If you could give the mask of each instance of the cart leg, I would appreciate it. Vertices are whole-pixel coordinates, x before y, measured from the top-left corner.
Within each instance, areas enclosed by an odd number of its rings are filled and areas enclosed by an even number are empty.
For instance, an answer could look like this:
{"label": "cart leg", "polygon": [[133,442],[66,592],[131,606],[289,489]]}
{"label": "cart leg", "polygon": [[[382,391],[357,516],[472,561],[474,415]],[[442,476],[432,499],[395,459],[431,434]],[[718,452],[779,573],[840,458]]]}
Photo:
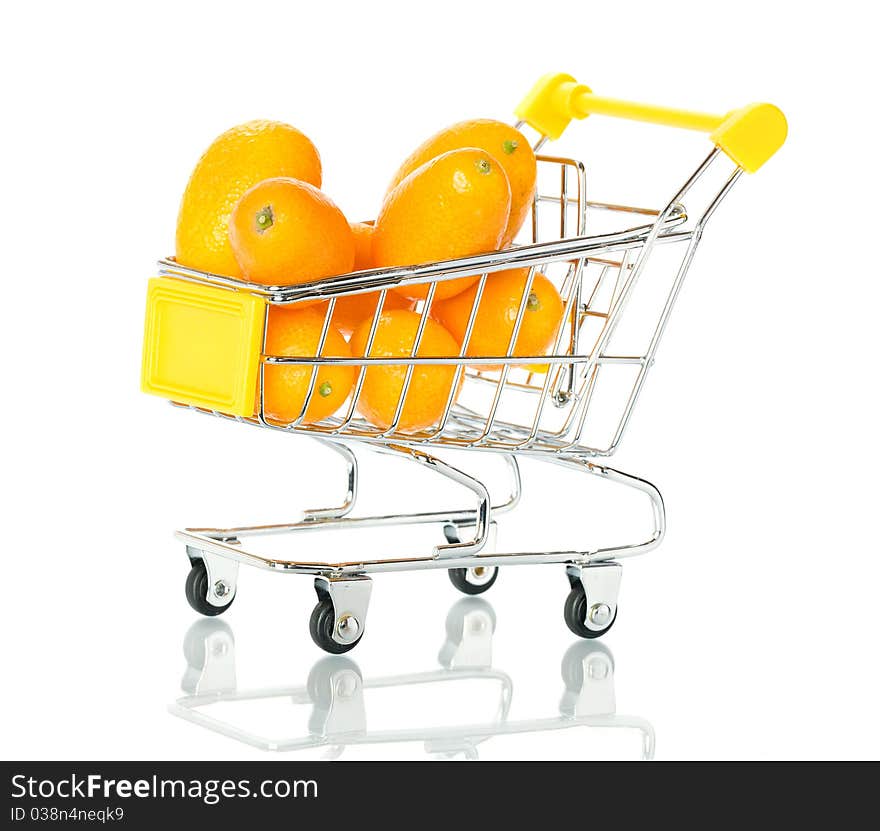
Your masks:
{"label": "cart leg", "polygon": [[316,645],[333,654],[340,654],[348,651],[358,644],[364,632],[372,585],[370,578],[365,576],[347,576],[343,578],[332,578],[321,576],[315,578],[315,588],[319,601],[312,613],[310,624],[310,633]]}
{"label": "cart leg", "polygon": [[619,588],[622,571],[621,564],[613,562],[601,562],[585,566],[569,565],[566,572],[571,586],[571,590],[565,605],[565,620],[570,630],[580,637],[596,639],[608,631],[616,620]]}
{"label": "cart leg", "polygon": [[[503,501],[489,504],[492,517],[511,511],[519,504],[522,493],[522,483],[519,465],[515,456],[511,454],[504,454],[500,456],[506,464],[510,484],[508,497]],[[444,529],[448,542],[461,542],[461,534],[453,539],[451,535],[455,535],[456,531],[447,531],[446,528],[450,526],[461,529],[469,526],[472,528],[474,524],[472,520],[451,520]]]}
{"label": "cart leg", "polygon": [[653,516],[653,531],[651,536],[643,542],[600,548],[583,553],[583,563],[594,563],[646,553],[659,546],[665,536],[666,526],[665,508],[662,496],[658,488],[649,481],[597,463],[580,456],[560,456],[551,460],[557,464],[594,475],[627,486],[643,493],[649,498]]}
{"label": "cart leg", "polygon": [[493,513],[497,514],[513,510],[519,503],[522,493],[522,483],[519,465],[515,456],[511,454],[504,454],[503,457],[508,468],[511,484],[509,497],[504,503],[492,506]]}
{"label": "cart leg", "polygon": [[317,521],[323,519],[343,517],[350,513],[356,503],[358,480],[358,465],[357,458],[352,450],[346,445],[328,440],[316,439],[322,444],[339,454],[347,461],[347,491],[345,501],[338,507],[319,509],[305,509],[303,517],[305,521]]}
{"label": "cart leg", "polygon": [[[489,590],[497,580],[499,567],[477,564],[471,567],[448,569],[447,573],[453,585],[461,592],[468,595],[477,595]],[[443,531],[448,543],[456,544],[461,542],[460,531],[468,529],[468,525],[461,523],[449,523],[444,526]],[[489,523],[488,540],[483,549],[484,555],[494,553],[496,549],[497,529],[497,524],[494,520]]]}
{"label": "cart leg", "polygon": [[438,458],[416,449],[397,445],[387,445],[380,451],[408,458],[433,471],[469,489],[477,498],[477,506],[473,512],[473,520],[467,523],[475,528],[473,541],[450,540],[447,536],[447,544],[434,546],[434,558],[453,558],[474,555],[480,552],[488,541],[492,509],[490,503],[490,495],[484,484],[477,479]]}

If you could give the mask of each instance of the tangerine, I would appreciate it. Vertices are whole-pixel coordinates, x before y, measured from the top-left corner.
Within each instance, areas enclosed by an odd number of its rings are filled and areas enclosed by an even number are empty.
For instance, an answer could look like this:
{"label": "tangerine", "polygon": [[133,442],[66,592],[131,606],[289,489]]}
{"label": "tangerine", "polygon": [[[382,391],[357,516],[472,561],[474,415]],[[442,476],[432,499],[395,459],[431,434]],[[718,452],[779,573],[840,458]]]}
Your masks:
{"label": "tangerine", "polygon": [[317,188],[305,182],[288,178],[271,178],[258,183],[245,192],[234,208],[229,223],[229,237],[235,257],[246,279],[265,285],[286,285],[307,282],[349,272],[354,262],[355,242],[350,226],[342,213],[330,199]]}
{"label": "tangerine", "polygon": [[[451,393],[456,373],[456,366],[424,364],[414,366],[407,394],[396,429],[401,432],[414,432],[433,425],[441,418]],[[357,406],[361,415],[380,429],[387,430],[393,423],[407,372],[407,365],[393,365],[371,366],[366,370]],[[411,357],[422,315],[408,310],[394,310],[382,313],[378,322],[370,352],[368,357]],[[459,346],[449,332],[438,322],[427,319],[416,357],[453,357],[459,355]],[[363,356],[371,326],[371,320],[365,320],[354,332],[350,344],[353,355]],[[451,398],[456,398],[460,389],[460,382]]]}
{"label": "tangerine", "polygon": [[[375,268],[412,265],[484,253],[498,248],[506,228],[510,210],[510,186],[503,168],[491,155],[482,150],[468,148],[450,151],[430,160],[409,174],[388,194],[377,219],[373,236],[372,257]],[[477,280],[475,276],[437,282],[434,298],[440,300],[461,292]],[[394,289],[410,299],[424,299],[427,295],[429,282]]]}
{"label": "tangerine", "polygon": [[183,265],[209,272],[239,278],[241,274],[228,238],[229,218],[236,203],[246,190],[264,179],[281,176],[297,178],[317,187],[321,185],[321,163],[317,149],[304,134],[292,126],[275,121],[255,120],[232,128],[216,138],[199,160],[189,180],[181,201],[176,229],[176,258]]}
{"label": "tangerine", "polygon": [[[465,354],[473,357],[506,355],[527,284],[529,268],[519,268],[488,274]],[[512,356],[544,355],[556,336],[564,311],[564,304],[553,283],[543,274],[536,272],[529,290]],[[462,344],[472,309],[476,300],[477,286],[473,286],[460,294],[435,305],[430,313]],[[481,369],[497,369],[498,366],[479,365]]]}
{"label": "tangerine", "polygon": [[[273,305],[269,310],[265,349],[267,356],[284,357],[316,357],[325,315],[314,307],[301,308]],[[263,385],[264,414],[269,419],[287,424],[299,418],[309,390],[313,369],[307,365],[281,365],[265,364]],[[318,369],[303,421],[304,424],[311,424],[330,416],[340,408],[349,394],[355,378],[355,367],[348,365],[333,365],[327,364]],[[321,353],[324,357],[351,357],[349,346],[339,332],[330,324]]]}
{"label": "tangerine", "polygon": [[505,247],[515,238],[530,210],[536,186],[537,169],[535,155],[525,136],[512,126],[492,119],[473,119],[455,124],[439,132],[425,141],[406,159],[392,180],[389,191],[414,170],[433,158],[451,150],[471,147],[484,150],[499,162],[507,175],[511,190],[511,203],[509,219],[499,247]]}

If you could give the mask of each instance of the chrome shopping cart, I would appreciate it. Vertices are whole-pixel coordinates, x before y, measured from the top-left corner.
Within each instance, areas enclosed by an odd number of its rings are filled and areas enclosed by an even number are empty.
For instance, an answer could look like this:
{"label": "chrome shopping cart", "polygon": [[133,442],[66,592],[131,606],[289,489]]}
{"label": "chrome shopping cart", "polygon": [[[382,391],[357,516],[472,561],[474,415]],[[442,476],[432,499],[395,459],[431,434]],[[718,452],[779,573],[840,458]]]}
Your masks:
{"label": "chrome shopping cart", "polygon": [[[356,272],[311,283],[269,287],[186,268],[172,260],[162,260],[148,291],[142,387],[188,409],[272,430],[308,435],[342,455],[347,463],[347,497],[339,507],[305,512],[299,521],[246,527],[192,528],[176,532],[192,563],[185,594],[195,611],[216,616],[229,607],[236,595],[241,562],[280,573],[313,575],[319,601],[311,616],[310,631],[316,644],[332,654],[348,651],[362,639],[371,589],[371,573],[444,568],[458,590],[478,595],[494,583],[500,566],[545,563],[563,564],[571,587],[563,614],[571,631],[587,639],[602,635],[615,623],[622,558],[649,551],[661,543],[665,528],[664,502],[654,484],[603,464],[619,446],[709,217],[744,172],[754,172],[785,142],[786,124],[783,114],[771,104],[753,104],[721,117],[631,103],[598,96],[566,74],[543,77],[516,110],[519,128],[536,131],[535,151],[560,135],[572,118],[602,114],[709,132],[714,148],[663,208],[657,210],[588,200],[585,167],[574,159],[538,154],[539,178],[531,215],[531,242],[487,254],[408,267]],[[653,513],[653,533],[643,541],[600,548],[545,551],[495,551],[491,545],[496,517],[516,507],[520,494],[519,456],[528,456],[633,488],[647,496]],[[376,291],[376,306],[364,354],[368,355],[386,297],[392,287],[430,283],[426,298],[417,305],[420,323],[409,358],[283,356],[267,354],[265,336],[270,307],[309,300],[325,302],[324,324],[316,354],[321,356],[337,298]],[[353,516],[359,478],[354,446],[369,447],[412,461],[469,489],[475,504],[460,509],[373,516]],[[249,546],[252,540],[319,528],[351,529],[396,523],[440,525],[446,541],[411,554],[370,559],[357,556],[331,561],[271,556]],[[494,273],[516,267],[529,270],[506,354],[467,356],[467,350],[484,286]],[[419,347],[438,282],[467,276],[477,277],[475,297],[459,354],[420,358]],[[562,324],[549,354],[513,355],[535,274],[539,271],[555,283],[563,303]],[[456,377],[441,415],[432,426],[411,433],[398,426],[414,372],[425,365],[449,365]],[[369,368],[390,365],[406,367],[391,426],[378,428],[359,415],[357,406]],[[266,413],[264,396],[265,373],[280,364],[310,368],[308,391],[298,417],[282,422]],[[483,481],[435,455],[449,449],[501,453],[509,468],[512,489],[507,500],[494,505]],[[349,400],[336,414],[316,423],[305,423],[319,368],[335,364],[354,366],[356,377]]]}

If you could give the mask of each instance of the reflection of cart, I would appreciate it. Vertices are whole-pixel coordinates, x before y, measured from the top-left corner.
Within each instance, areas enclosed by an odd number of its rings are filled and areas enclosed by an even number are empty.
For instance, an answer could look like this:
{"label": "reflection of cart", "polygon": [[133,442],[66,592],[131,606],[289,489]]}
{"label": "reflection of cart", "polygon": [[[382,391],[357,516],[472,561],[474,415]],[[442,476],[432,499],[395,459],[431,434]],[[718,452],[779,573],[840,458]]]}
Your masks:
{"label": "reflection of cart", "polygon": [[[464,598],[452,607],[446,621],[446,641],[440,651],[441,670],[365,680],[357,664],[345,656],[326,656],[313,666],[305,686],[247,690],[238,689],[235,667],[235,644],[232,631],[222,620],[198,620],[187,633],[183,645],[188,665],[181,686],[188,695],[171,704],[171,713],[211,730],[263,750],[290,751],[327,747],[331,758],[340,756],[346,746],[423,742],[426,754],[446,758],[477,759],[477,745],[497,736],[510,736],[581,727],[632,729],[640,734],[643,759],[654,757],[654,729],[643,719],[616,715],[613,674],[614,664],[610,651],[597,641],[576,642],[565,655],[561,666],[565,689],[559,708],[560,716],[511,722],[508,717],[514,685],[507,674],[491,668],[492,635],[495,623],[494,611],[480,598]],[[438,691],[438,685],[463,685],[467,683],[485,685],[487,694],[496,689],[494,711],[483,721],[472,706],[455,726],[423,725],[370,730],[365,693],[370,697],[389,690],[406,691],[409,712],[431,712],[433,708],[417,706]],[[311,706],[307,736],[272,738],[243,729],[210,714],[213,705],[274,699],[289,702],[291,706]]]}
{"label": "reflection of cart", "polygon": [[[187,583],[187,598],[196,610],[209,616],[221,613],[235,597],[240,562],[275,571],[314,575],[319,601],[311,617],[311,633],[318,646],[335,653],[350,650],[363,635],[373,572],[445,568],[458,589],[473,595],[491,586],[501,565],[552,563],[565,565],[572,590],[565,605],[566,624],[580,637],[595,638],[608,630],[616,618],[621,558],[651,550],[663,539],[665,520],[662,498],[654,485],[596,461],[613,453],[620,443],[708,219],[745,170],[755,171],[785,139],[785,118],[774,106],[758,104],[718,117],[598,98],[566,75],[544,77],[519,107],[520,119],[541,134],[535,148],[560,135],[570,119],[598,112],[711,132],[714,149],[660,211],[587,201],[585,167],[570,159],[539,156],[539,187],[532,207],[531,242],[494,253],[410,267],[360,272],[310,284],[266,287],[196,271],[166,260],[150,285],[144,355],[144,387],[181,405],[240,422],[319,438],[346,458],[349,494],[340,508],[308,511],[300,521],[251,527],[187,529],[176,534],[186,546],[192,567]],[[602,548],[494,553],[487,546],[493,518],[516,505],[519,494],[518,455],[526,455],[634,488],[649,497],[654,529],[645,541]],[[368,356],[388,289],[430,282],[411,358],[282,356],[265,354],[265,324],[270,306],[305,300],[327,300],[325,322],[317,352],[321,356],[337,297],[379,290],[366,350]],[[470,489],[475,506],[416,514],[351,517],[357,489],[357,465],[350,443],[359,442],[412,461]],[[333,561],[309,560],[297,554],[274,558],[244,545],[250,538],[324,528],[351,528],[390,523],[435,523],[444,527],[447,542],[417,553],[369,559],[354,553]],[[524,267],[528,273],[506,354],[465,357],[486,281],[496,271]],[[418,349],[438,282],[469,275],[477,277],[475,298],[459,355],[420,357]],[[538,269],[557,285],[564,303],[562,322],[550,355],[512,356]],[[415,369],[426,364],[451,366],[455,380],[436,425],[412,434],[398,427]],[[401,366],[404,377],[392,425],[382,430],[358,416],[357,405],[369,367]],[[445,450],[482,450],[505,454],[513,477],[510,499],[494,506],[484,483],[432,454]],[[298,417],[282,424],[266,415],[263,379],[280,366],[304,366],[310,370],[308,392]],[[339,414],[312,425],[304,420],[320,367],[334,363],[358,368],[350,401]],[[458,401],[453,393],[464,381]]]}

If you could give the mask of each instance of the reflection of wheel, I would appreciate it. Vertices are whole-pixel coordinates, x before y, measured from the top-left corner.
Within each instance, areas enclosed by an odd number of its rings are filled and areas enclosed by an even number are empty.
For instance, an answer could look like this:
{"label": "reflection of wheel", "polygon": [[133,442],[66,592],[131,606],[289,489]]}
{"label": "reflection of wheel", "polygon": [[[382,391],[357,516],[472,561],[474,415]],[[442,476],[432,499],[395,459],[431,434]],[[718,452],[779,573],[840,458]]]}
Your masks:
{"label": "reflection of wheel", "polygon": [[566,717],[575,717],[579,712],[592,714],[613,713],[615,709],[613,692],[614,660],[611,651],[601,642],[594,640],[581,640],[569,647],[562,659],[561,672],[565,688],[560,704],[560,712]]}
{"label": "reflection of wheel", "polygon": [[[496,617],[494,609],[486,600],[476,597],[469,597],[458,600],[451,608],[445,621],[446,639],[437,659],[444,668],[450,668],[452,660],[465,637],[464,625],[467,618],[471,626],[479,626],[485,623],[490,628],[490,632],[494,633],[496,626]],[[474,612],[479,612],[479,616],[470,617]]]}
{"label": "reflection of wheel", "polygon": [[216,606],[208,602],[209,580],[206,567],[203,560],[194,560],[185,584],[185,592],[188,603],[198,613],[207,616],[215,616],[223,613],[229,608],[234,600],[234,596],[225,606]]}
{"label": "reflection of wheel", "polygon": [[[315,664],[309,674],[306,685],[308,695],[313,705],[308,724],[310,733],[314,735],[324,735],[335,699],[349,699],[358,694],[363,684],[362,674],[357,664],[349,658],[333,655],[322,659]],[[334,756],[341,754],[342,747]]]}
{"label": "reflection of wheel", "polygon": [[[180,684],[183,691],[191,695],[206,691],[203,685],[207,682],[212,685],[212,689],[235,689],[234,659],[235,639],[232,630],[226,622],[215,617],[197,619],[188,629],[183,640],[183,652],[187,666]],[[209,666],[213,667],[210,672],[206,672]]]}
{"label": "reflection of wheel", "polygon": [[[331,598],[327,596],[318,602],[311,615],[309,626],[311,636],[315,644],[325,651],[332,654],[342,654],[354,648],[359,642],[361,637],[354,638],[348,643],[341,643],[333,639],[335,623],[335,612]],[[351,625],[358,626],[357,622],[351,617]],[[343,618],[342,625],[347,619]]]}
{"label": "reflection of wheel", "polygon": [[498,576],[498,568],[494,566],[477,566],[470,568],[454,568],[447,571],[453,585],[460,591],[469,595],[481,594],[491,588]]}
{"label": "reflection of wheel", "polygon": [[[591,639],[600,637],[609,631],[615,622],[617,614],[616,608],[613,617],[606,623],[603,617],[603,609],[608,610],[604,603],[589,608],[584,588],[582,583],[578,582],[571,590],[566,600],[564,608],[564,618],[569,630],[579,637]],[[588,613],[591,617],[591,622],[596,628],[589,628],[586,624]]]}
{"label": "reflection of wheel", "polygon": [[205,643],[207,638],[215,633],[223,632],[227,637],[234,648],[234,634],[226,621],[202,619],[194,622],[186,632],[183,643],[183,653],[189,667],[199,672],[204,669],[206,661]]}
{"label": "reflection of wheel", "polygon": [[328,708],[331,704],[334,691],[332,687],[334,680],[338,682],[335,692],[344,696],[350,695],[362,682],[362,674],[358,665],[352,660],[346,657],[336,656],[326,656],[317,662],[312,668],[308,676],[306,686],[308,695],[313,704],[323,707]]}
{"label": "reflection of wheel", "polygon": [[496,627],[496,615],[492,605],[484,599],[474,597],[472,598],[461,598],[451,608],[445,621],[446,635],[449,640],[459,643],[463,640],[465,619],[471,612],[479,612],[487,619],[493,634]]}
{"label": "reflection of wheel", "polygon": [[563,657],[561,665],[562,679],[568,691],[578,693],[582,691],[585,682],[584,667],[586,661],[588,674],[594,678],[603,678],[614,672],[614,661],[612,653],[603,643],[596,641],[578,641],[571,645]]}

